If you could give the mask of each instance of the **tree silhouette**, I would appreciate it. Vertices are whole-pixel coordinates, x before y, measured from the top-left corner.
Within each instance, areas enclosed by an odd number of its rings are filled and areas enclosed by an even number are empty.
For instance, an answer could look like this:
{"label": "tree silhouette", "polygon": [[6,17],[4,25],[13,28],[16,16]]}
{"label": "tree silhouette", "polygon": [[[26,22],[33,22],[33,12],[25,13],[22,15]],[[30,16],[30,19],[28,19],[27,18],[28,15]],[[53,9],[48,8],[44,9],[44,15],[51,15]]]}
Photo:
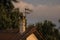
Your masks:
{"label": "tree silhouette", "polygon": [[19,13],[19,9],[14,9],[14,7],[11,1],[17,2],[15,1],[17,0],[0,0],[0,30],[12,29],[11,28],[13,29],[18,28],[19,24],[19,21],[21,21],[23,15],[20,11]]}
{"label": "tree silhouette", "polygon": [[55,24],[50,21],[46,20],[42,23],[36,23],[37,30],[40,32],[43,32],[41,33],[45,36],[46,40],[59,40],[60,38],[59,30],[55,28],[57,26]]}

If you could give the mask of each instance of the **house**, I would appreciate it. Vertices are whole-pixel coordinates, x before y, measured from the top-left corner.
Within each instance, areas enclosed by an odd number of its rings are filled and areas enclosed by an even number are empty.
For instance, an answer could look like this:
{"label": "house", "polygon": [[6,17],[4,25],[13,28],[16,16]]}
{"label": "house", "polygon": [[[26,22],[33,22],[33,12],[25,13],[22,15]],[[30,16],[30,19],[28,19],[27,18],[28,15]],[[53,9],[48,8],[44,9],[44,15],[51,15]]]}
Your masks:
{"label": "house", "polygon": [[42,33],[37,31],[36,27],[32,26],[33,27],[28,27],[26,30],[26,20],[24,16],[23,19],[20,23],[19,21],[20,25],[19,29],[9,30],[0,30],[0,40],[45,40],[45,39]]}
{"label": "house", "polygon": [[15,30],[11,31],[13,30],[7,31],[0,31],[0,40],[45,40],[44,35],[43,37],[42,33],[38,32],[36,29],[36,27],[30,27],[22,34],[21,34],[17,31]]}
{"label": "house", "polygon": [[37,31],[36,28],[37,27],[31,27],[27,29],[26,32],[25,31],[22,35],[22,38],[20,39],[25,40],[23,39],[28,40],[45,40],[45,39],[42,33]]}

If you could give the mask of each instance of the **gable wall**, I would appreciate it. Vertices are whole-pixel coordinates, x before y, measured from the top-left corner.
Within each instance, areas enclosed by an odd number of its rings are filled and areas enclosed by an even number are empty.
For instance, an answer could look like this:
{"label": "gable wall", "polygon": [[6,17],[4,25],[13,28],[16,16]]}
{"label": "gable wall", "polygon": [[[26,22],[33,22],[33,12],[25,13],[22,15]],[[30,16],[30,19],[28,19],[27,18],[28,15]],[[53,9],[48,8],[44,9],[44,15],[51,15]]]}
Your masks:
{"label": "gable wall", "polygon": [[32,34],[28,36],[26,40],[38,40],[36,36],[32,33]]}

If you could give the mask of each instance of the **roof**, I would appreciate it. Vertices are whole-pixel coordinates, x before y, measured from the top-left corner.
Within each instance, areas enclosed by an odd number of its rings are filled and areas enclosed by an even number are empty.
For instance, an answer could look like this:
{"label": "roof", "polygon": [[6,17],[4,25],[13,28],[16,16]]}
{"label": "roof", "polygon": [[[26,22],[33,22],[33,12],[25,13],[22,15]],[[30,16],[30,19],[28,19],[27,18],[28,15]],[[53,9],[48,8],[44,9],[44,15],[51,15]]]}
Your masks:
{"label": "roof", "polygon": [[34,33],[36,37],[40,40],[40,39],[45,40],[45,39],[42,33],[37,31],[36,28],[37,27],[29,27],[22,35],[18,32],[14,32],[10,31],[12,32],[8,31],[0,31],[0,40],[25,40],[30,34]]}
{"label": "roof", "polygon": [[15,39],[13,38],[17,35],[14,33],[9,33],[5,32],[7,33],[3,32],[5,33],[0,33],[0,40],[10,40]]}
{"label": "roof", "polygon": [[36,27],[30,27],[26,30],[27,31],[23,33],[21,39],[23,40],[27,38],[30,34],[34,33],[37,38],[40,39],[45,40],[45,38],[42,33],[37,31]]}
{"label": "roof", "polygon": [[18,40],[15,38],[19,35],[18,34],[20,35],[17,31],[9,30],[10,31],[4,30],[0,30],[0,40]]}

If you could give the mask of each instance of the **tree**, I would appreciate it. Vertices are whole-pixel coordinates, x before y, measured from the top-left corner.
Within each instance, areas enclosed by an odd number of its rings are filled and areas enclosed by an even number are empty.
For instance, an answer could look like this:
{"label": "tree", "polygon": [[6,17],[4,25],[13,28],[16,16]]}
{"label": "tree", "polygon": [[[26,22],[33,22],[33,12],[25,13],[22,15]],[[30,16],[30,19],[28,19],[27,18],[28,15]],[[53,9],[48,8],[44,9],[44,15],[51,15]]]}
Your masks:
{"label": "tree", "polygon": [[60,22],[60,19],[57,21]]}
{"label": "tree", "polygon": [[[23,15],[20,11],[19,13],[19,9],[14,9],[14,7],[11,1],[12,0],[0,0],[0,30],[12,29],[11,28],[13,29],[18,28],[19,24],[19,21],[21,21]],[[17,1],[15,0],[15,1],[13,0],[15,2]]]}
{"label": "tree", "polygon": [[37,28],[37,29],[40,33],[41,31],[44,36],[45,36],[46,40],[59,40],[60,38],[59,30],[53,27],[57,26],[56,25],[50,21],[45,20],[43,23],[38,23],[36,24]]}
{"label": "tree", "polygon": [[[58,21],[60,24],[60,19]],[[59,29],[60,31],[60,27],[59,25]]]}

